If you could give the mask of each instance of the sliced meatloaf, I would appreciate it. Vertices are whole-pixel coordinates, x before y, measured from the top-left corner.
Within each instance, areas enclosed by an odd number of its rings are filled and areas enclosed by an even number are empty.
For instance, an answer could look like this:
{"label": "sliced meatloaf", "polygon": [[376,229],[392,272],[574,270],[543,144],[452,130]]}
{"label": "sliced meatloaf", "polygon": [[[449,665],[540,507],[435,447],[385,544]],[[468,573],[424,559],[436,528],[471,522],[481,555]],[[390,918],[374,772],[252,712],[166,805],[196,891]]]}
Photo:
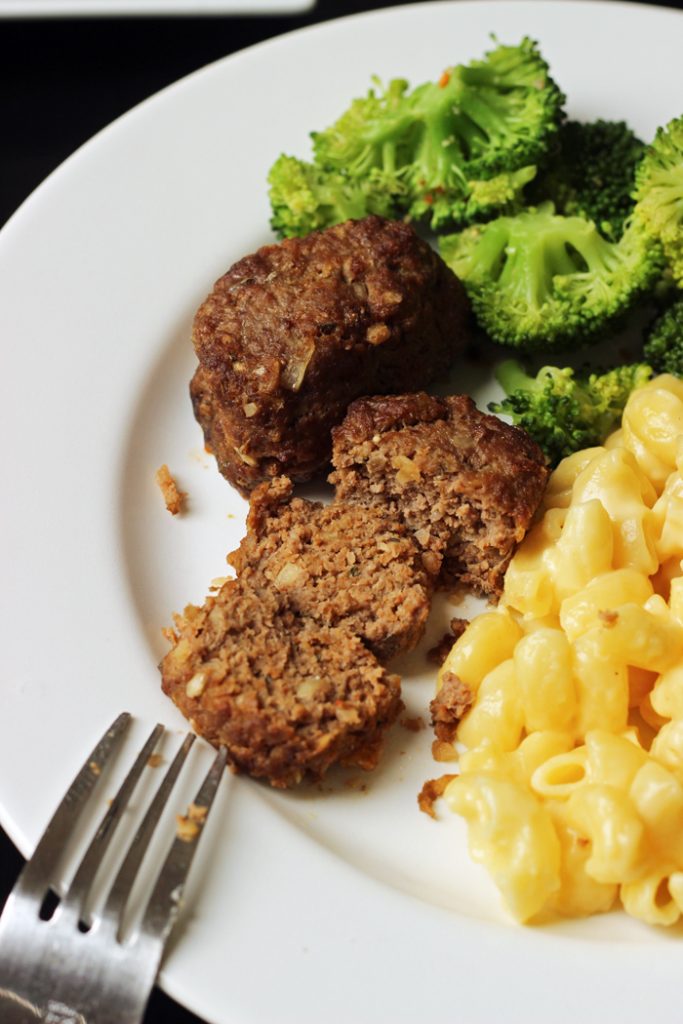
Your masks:
{"label": "sliced meatloaf", "polygon": [[527,530],[541,498],[549,472],[542,452],[526,433],[478,410],[470,397],[459,395],[443,398],[417,393],[404,395],[361,398],[352,404],[343,422],[333,432],[333,472],[329,479],[336,487],[336,501],[386,509],[395,521],[404,520],[433,564],[441,585],[448,587],[460,582],[487,596],[501,593],[503,576],[515,548]]}
{"label": "sliced meatloaf", "polygon": [[281,789],[294,785],[307,776],[318,780],[335,761],[373,768],[378,757],[382,734],[401,709],[399,678],[386,672],[360,640],[346,629],[322,627],[310,620],[303,620],[274,594],[258,593],[241,581],[230,580],[200,608],[191,605],[177,618],[172,647],[161,663],[162,686],[199,734],[215,745],[226,744],[232,766]]}
{"label": "sliced meatloaf", "polygon": [[237,550],[227,557],[240,578],[260,593],[271,589],[285,598],[298,613],[324,626],[343,626],[359,636],[382,662],[416,645],[423,634],[429,610],[433,582],[425,568],[421,550],[402,520],[379,506],[364,507],[343,502],[324,505],[291,496],[293,484],[286,478],[279,478],[271,484],[263,484],[252,493],[246,535]]}
{"label": "sliced meatloaf", "polygon": [[396,392],[424,385],[445,372],[468,339],[469,308],[464,288],[438,255],[407,224],[371,217],[265,247],[237,262],[217,283],[194,317],[193,341],[199,364],[190,387],[195,414],[222,474],[245,494],[260,482],[284,474],[297,481],[307,480],[329,463],[332,427],[340,422],[350,402],[361,395]]}

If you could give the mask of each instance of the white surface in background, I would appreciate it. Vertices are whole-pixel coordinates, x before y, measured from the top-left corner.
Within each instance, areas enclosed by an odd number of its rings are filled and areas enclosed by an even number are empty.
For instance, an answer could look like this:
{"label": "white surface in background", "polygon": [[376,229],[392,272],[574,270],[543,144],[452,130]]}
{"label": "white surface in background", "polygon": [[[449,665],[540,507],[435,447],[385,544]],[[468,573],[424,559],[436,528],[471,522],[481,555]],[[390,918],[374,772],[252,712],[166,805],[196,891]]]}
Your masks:
{"label": "white surface in background", "polygon": [[211,14],[248,15],[276,15],[301,13],[311,10],[315,5],[316,0],[0,0],[0,17],[30,17],[140,15],[172,15],[176,14],[197,15]]}

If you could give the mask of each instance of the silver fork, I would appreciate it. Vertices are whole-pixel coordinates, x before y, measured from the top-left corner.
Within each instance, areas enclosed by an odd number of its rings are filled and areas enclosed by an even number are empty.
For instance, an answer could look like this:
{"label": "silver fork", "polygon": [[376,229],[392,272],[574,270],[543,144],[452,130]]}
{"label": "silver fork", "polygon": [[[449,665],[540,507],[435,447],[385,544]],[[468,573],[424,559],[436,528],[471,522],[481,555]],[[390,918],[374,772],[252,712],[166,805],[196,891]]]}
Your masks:
{"label": "silver fork", "polygon": [[181,896],[199,838],[225,767],[226,749],[220,749],[186,816],[179,818],[179,827],[139,923],[128,937],[123,932],[124,914],[145,853],[195,736],[188,734],[164,776],[127,851],[101,911],[90,912],[93,883],[131,795],[164,730],[158,724],[143,747],[101,821],[65,893],[59,893],[55,875],[63,849],[87,805],[104,768],[118,748],[132,716],[120,714],[90,754],[49,823],[33,855],[21,873],[0,917],[0,1021],[4,1024],[139,1024],[158,971],[163,950],[179,911]]}

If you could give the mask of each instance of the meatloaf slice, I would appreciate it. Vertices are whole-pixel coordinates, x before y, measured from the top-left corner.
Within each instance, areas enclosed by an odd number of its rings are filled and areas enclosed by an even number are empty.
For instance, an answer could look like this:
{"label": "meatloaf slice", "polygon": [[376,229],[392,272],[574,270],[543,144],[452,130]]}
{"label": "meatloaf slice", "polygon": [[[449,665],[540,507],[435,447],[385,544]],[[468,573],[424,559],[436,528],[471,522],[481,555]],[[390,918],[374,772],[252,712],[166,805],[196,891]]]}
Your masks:
{"label": "meatloaf slice", "polygon": [[329,479],[336,487],[336,501],[384,508],[397,521],[402,517],[426,553],[434,560],[433,568],[440,571],[439,583],[446,588],[460,581],[487,596],[501,593],[504,573],[516,546],[526,533],[542,495],[549,474],[543,453],[525,432],[479,411],[469,397],[461,395],[440,398],[418,393],[390,397],[382,396],[360,399],[352,404],[343,422],[333,432],[333,472]]}
{"label": "meatloaf slice", "polygon": [[439,256],[407,224],[370,217],[264,247],[237,262],[218,282],[195,316],[192,339],[199,362],[190,390],[196,416],[221,473],[245,494],[260,482],[284,474],[299,482],[308,479],[328,465],[331,449],[330,429],[341,421],[350,402],[361,395],[396,392],[424,385],[445,371],[466,343],[470,311],[464,288]]}
{"label": "meatloaf slice", "polygon": [[291,496],[292,483],[283,477],[257,488],[252,495],[246,537],[228,559],[240,578],[260,593],[271,589],[283,596],[298,613],[328,627],[343,625],[361,638],[382,662],[416,645],[424,633],[433,583],[423,564],[422,552],[403,522],[379,506],[366,508],[339,502],[327,506]]}
{"label": "meatloaf slice", "polygon": [[402,708],[399,678],[386,672],[360,640],[345,629],[330,629],[302,619],[274,595],[256,593],[242,581],[230,580],[201,607],[190,606],[177,618],[172,647],[161,663],[162,686],[199,734],[215,745],[226,744],[232,766],[281,789],[297,784],[306,775],[317,780],[336,761],[373,768],[378,758],[382,735]]}

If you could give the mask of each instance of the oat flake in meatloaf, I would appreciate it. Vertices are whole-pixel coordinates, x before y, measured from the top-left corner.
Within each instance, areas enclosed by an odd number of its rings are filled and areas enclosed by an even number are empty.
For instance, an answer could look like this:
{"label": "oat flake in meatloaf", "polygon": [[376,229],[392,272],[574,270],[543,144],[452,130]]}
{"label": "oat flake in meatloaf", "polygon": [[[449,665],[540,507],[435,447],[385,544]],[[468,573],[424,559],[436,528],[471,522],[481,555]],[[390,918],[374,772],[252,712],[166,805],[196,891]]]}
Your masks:
{"label": "oat flake in meatloaf", "polygon": [[408,225],[372,216],[264,247],[237,262],[218,282],[195,316],[192,341],[200,364],[190,385],[194,411],[222,474],[245,494],[261,482],[282,474],[303,482],[328,465],[331,447],[330,430],[342,419],[350,401],[363,395],[397,392],[424,386],[446,371],[467,340],[469,308],[464,288],[438,255]]}
{"label": "oat flake in meatloaf", "polygon": [[381,508],[368,508],[342,503],[326,505],[292,497],[292,483],[283,477],[257,488],[252,494],[246,534],[238,549],[227,557],[241,579],[259,592],[275,591],[299,614],[326,626],[343,626],[359,636],[382,662],[417,645],[424,632],[434,582],[424,568],[422,552],[404,524]]}
{"label": "oat flake in meatloaf", "polygon": [[162,686],[199,734],[215,745],[226,744],[233,767],[282,789],[297,784],[305,776],[320,778],[335,761],[371,769],[376,766],[383,733],[402,709],[399,678],[386,672],[360,640],[346,629],[323,627],[302,619],[270,593],[257,594],[240,580],[230,580],[200,608],[188,605],[182,617],[177,615],[173,646],[161,663]]}
{"label": "oat flake in meatloaf", "polygon": [[471,398],[463,395],[440,398],[418,393],[406,395],[362,398],[352,404],[343,423],[333,431],[333,472],[329,479],[336,487],[336,500],[387,509],[394,517],[403,519],[438,570],[440,562],[440,585],[448,587],[460,582],[485,595],[497,596],[501,592],[504,573],[515,548],[527,531],[544,490],[549,472],[542,452],[525,432],[477,409]]}

